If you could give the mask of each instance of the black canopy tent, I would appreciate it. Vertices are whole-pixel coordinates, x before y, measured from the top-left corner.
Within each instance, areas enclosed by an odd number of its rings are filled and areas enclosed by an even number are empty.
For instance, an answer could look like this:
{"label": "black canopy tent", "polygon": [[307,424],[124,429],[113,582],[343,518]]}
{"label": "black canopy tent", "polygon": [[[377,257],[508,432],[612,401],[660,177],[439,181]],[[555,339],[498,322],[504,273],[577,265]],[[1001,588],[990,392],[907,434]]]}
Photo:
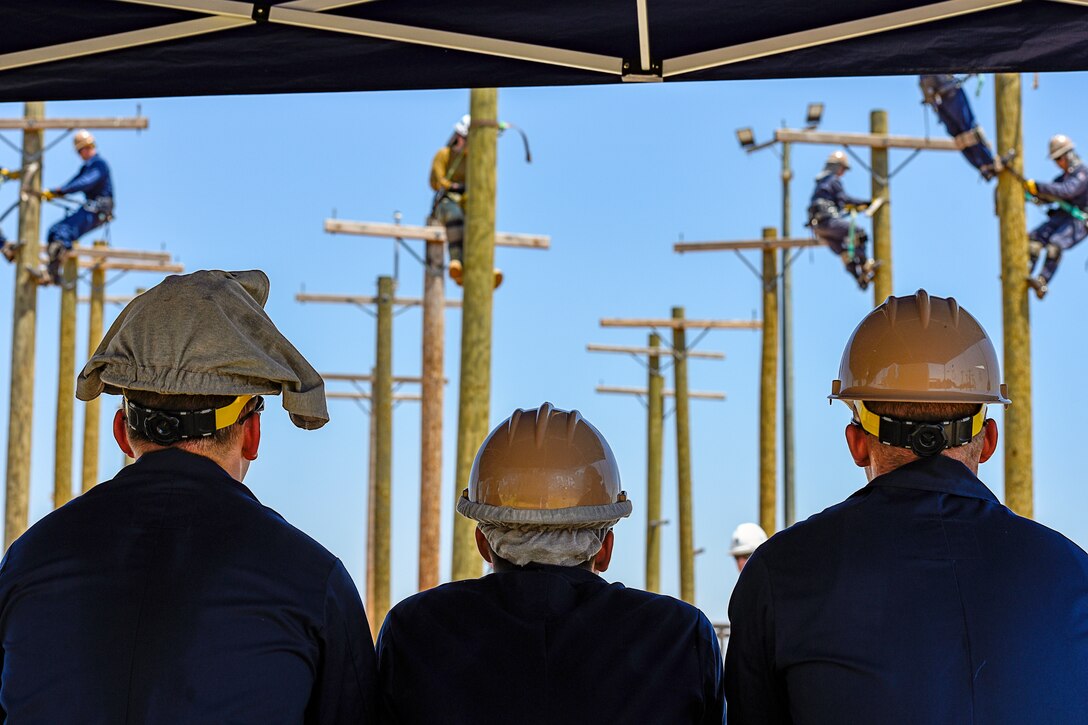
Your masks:
{"label": "black canopy tent", "polygon": [[503,0],[369,0],[295,0],[270,3],[217,0],[0,0],[0,101],[89,99],[223,94],[564,85],[629,82],[1001,71],[1063,71],[1088,69],[1088,0],[947,0],[933,4],[911,0],[867,0],[851,3],[814,3],[810,0],[553,0],[544,4]]}

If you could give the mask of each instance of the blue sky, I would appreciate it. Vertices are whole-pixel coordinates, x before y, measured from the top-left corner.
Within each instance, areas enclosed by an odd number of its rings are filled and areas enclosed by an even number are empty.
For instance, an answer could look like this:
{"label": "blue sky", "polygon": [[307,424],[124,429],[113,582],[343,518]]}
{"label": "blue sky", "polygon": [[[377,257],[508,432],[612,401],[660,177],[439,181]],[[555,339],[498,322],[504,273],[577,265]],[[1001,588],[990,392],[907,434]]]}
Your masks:
{"label": "blue sky", "polygon": [[[500,140],[497,224],[501,230],[551,234],[551,251],[498,249],[506,283],[495,295],[491,422],[545,401],[579,410],[607,436],[615,451],[636,512],[619,526],[611,579],[642,586],[645,512],[645,411],[637,399],[597,395],[595,384],[643,386],[644,370],[631,358],[586,353],[589,342],[643,345],[645,331],[600,329],[600,317],[664,317],[678,304],[693,318],[751,318],[760,315],[759,282],[733,253],[676,256],[670,245],[677,240],[754,238],[780,220],[779,162],[770,149],[749,157],[736,146],[734,128],[751,125],[761,140],[783,122],[799,127],[808,101],[825,101],[825,130],[866,131],[870,109],[886,108],[892,133],[944,136],[934,116],[927,120],[914,77],[501,90],[499,116],[527,130],[534,162],[526,164],[516,135]],[[364,372],[373,364],[374,319],[356,308],[296,303],[297,291],[373,294],[377,276],[394,272],[391,242],[322,233],[326,216],[387,222],[400,210],[406,223],[422,223],[431,203],[426,181],[430,159],[468,105],[467,90],[355,94],[159,99],[47,104],[52,116],[132,115],[139,103],[151,124],[147,132],[99,131],[100,151],[113,167],[118,206],[111,239],[118,248],[169,249],[191,270],[262,268],[273,281],[268,311],[288,337],[322,372]],[[722,620],[735,577],[727,540],[737,523],[757,518],[759,333],[715,330],[700,345],[727,353],[726,361],[691,361],[691,388],[727,392],[727,402],[693,401],[691,418],[695,516],[697,603],[715,620]],[[954,295],[999,341],[1001,329],[998,241],[992,191],[957,153],[920,153],[892,181],[894,292]],[[819,249],[803,252],[794,265],[797,511],[802,518],[833,504],[865,484],[842,443],[847,409],[826,403],[843,344],[871,305],[871,294],[859,292],[830,252]],[[276,401],[270,401],[261,456],[245,481],[262,500],[339,555],[363,586],[367,416],[351,401],[330,401],[332,422],[319,432],[295,430]],[[1075,411],[1086,402],[1079,371],[1087,350],[1080,316],[1088,302],[1084,251],[1069,252],[1045,302],[1031,304],[1034,389],[1036,519],[1086,545],[1088,494],[1077,475]],[[405,402],[394,411],[393,596],[396,601],[416,590],[419,406]],[[1082,74],[1042,75],[1036,91],[1024,75],[1025,158],[1028,175],[1049,179],[1057,171],[1044,152],[1052,132],[1086,140]],[[45,289],[40,298],[30,518],[41,518],[51,505],[58,293]],[[453,481],[460,317],[454,309],[447,318],[442,577],[448,577],[452,505],[459,485]],[[674,420],[666,428],[663,573],[665,593],[678,592]],[[813,178],[831,147],[794,146],[793,234],[800,234]],[[418,375],[421,319],[416,309],[394,319],[394,373]],[[45,158],[46,184],[59,185],[79,164],[66,140]],[[0,360],[10,360],[11,270],[0,278]],[[993,80],[966,86],[985,130],[993,137]],[[102,407],[101,478],[108,478],[122,462],[108,431],[110,402]],[[413,258],[400,254],[398,294],[418,296],[423,272]],[[115,278],[110,294],[127,294],[156,280],[136,273]],[[1003,487],[1001,452],[980,473],[1000,497]],[[844,178],[848,192],[867,197],[870,178],[858,167]],[[78,365],[84,361],[86,308],[80,307]],[[14,184],[0,188],[0,208],[15,201]],[[9,372],[4,365],[0,410],[8,408]],[[21,115],[21,106],[0,103],[0,118]],[[0,165],[18,165],[16,154],[0,147]],[[1029,226],[1041,222],[1041,211],[1030,208]],[[83,411],[77,407],[77,450]],[[909,153],[892,151],[893,166]],[[2,226],[14,235],[14,214]]]}

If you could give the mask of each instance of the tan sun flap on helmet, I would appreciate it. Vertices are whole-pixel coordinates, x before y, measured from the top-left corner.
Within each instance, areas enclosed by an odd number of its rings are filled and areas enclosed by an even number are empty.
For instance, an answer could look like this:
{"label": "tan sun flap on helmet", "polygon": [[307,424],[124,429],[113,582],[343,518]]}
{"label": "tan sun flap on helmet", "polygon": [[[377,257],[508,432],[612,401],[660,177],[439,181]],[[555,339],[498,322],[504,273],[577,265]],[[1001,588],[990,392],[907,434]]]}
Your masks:
{"label": "tan sun flap on helmet", "polygon": [[465,517],[479,522],[495,524],[508,527],[571,529],[589,529],[615,525],[619,519],[628,517],[633,509],[632,503],[626,499],[605,505],[583,506],[555,509],[518,509],[470,501],[466,493],[458,500],[457,511]]}
{"label": "tan sun flap on helmet", "polygon": [[259,270],[236,272],[205,270],[186,275],[171,276],[130,302],[121,312],[78,377],[76,395],[81,400],[91,400],[103,393],[122,394],[124,390],[153,392],[164,395],[232,396],[282,394],[282,403],[296,426],[307,429],[319,428],[328,421],[323,380],[298,350],[283,336],[262,308],[269,295],[269,278]]}

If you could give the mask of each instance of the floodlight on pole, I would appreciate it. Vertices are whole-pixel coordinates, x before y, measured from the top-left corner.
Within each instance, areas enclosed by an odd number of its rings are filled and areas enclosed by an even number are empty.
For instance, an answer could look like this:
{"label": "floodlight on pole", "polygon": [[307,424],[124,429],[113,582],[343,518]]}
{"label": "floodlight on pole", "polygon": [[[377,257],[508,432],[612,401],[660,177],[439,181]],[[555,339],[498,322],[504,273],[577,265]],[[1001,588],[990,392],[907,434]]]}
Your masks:
{"label": "floodlight on pole", "polygon": [[815,129],[821,121],[824,110],[824,104],[821,102],[813,102],[808,104],[806,114],[806,124],[807,128]]}
{"label": "floodlight on pole", "polygon": [[751,127],[736,129],[736,136],[739,143],[743,149],[747,150],[756,145],[755,144],[754,133]]}

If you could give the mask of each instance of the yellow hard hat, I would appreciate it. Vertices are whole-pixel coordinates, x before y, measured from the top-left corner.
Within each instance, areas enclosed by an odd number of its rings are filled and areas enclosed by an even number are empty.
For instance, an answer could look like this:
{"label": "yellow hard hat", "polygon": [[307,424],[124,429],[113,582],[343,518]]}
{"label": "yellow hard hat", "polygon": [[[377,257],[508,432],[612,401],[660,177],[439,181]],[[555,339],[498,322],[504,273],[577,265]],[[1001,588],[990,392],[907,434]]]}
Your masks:
{"label": "yellow hard hat", "polygon": [[76,131],[73,137],[74,146],[76,151],[82,150],[83,148],[96,145],[95,139],[93,135],[84,129]]}
{"label": "yellow hard hat", "polygon": [[518,410],[491,432],[476,456],[468,484],[458,503],[458,511],[469,518],[487,523],[541,527],[580,527],[613,522],[630,514],[632,506],[621,486],[618,466],[606,439],[576,411],[563,411],[545,403],[535,410]]}
{"label": "yellow hard hat", "polygon": [[832,165],[838,165],[845,169],[850,169],[849,159],[846,153],[841,150],[836,150],[829,155],[825,164]]}
{"label": "yellow hard hat", "polygon": [[998,359],[992,342],[978,321],[951,298],[932,297],[923,289],[914,295],[889,298],[866,317],[854,331],[843,353],[838,377],[832,384],[830,399],[848,401],[942,403],[1010,404],[1006,386],[1001,382]]}
{"label": "yellow hard hat", "polygon": [[1075,149],[1073,141],[1067,136],[1063,134],[1057,134],[1052,136],[1049,142],[1049,159],[1056,160]]}

